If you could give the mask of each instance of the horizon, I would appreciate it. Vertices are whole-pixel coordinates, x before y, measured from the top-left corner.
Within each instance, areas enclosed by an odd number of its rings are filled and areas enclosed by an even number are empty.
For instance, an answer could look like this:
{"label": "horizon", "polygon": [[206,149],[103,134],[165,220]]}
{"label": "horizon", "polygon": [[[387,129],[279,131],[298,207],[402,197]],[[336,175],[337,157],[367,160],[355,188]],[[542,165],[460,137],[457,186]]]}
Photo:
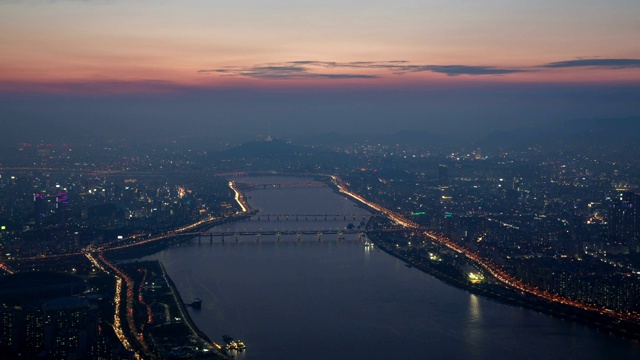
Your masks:
{"label": "horizon", "polygon": [[5,45],[0,56],[0,107],[5,128],[12,130],[24,123],[34,128],[76,127],[100,135],[114,133],[113,126],[122,126],[122,132],[149,132],[151,136],[206,134],[234,137],[263,134],[270,123],[274,134],[285,137],[332,132],[373,134],[397,131],[423,131],[438,134],[458,132],[466,136],[529,127],[539,127],[574,119],[640,117],[640,48],[629,46],[640,41],[636,20],[640,4],[629,0],[610,3],[566,1],[559,3],[546,0],[532,4],[513,4],[499,0],[461,4],[404,0],[392,6],[383,1],[305,2],[282,0],[271,2],[192,1],[185,5],[166,1],[59,1],[0,1],[0,41]]}

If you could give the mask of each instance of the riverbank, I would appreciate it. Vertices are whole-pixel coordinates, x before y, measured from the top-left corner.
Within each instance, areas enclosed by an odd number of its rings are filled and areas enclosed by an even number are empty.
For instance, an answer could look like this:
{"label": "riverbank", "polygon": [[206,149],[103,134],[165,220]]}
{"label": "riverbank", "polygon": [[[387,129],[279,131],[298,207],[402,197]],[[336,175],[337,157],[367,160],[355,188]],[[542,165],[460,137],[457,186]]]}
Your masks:
{"label": "riverbank", "polygon": [[196,326],[186,308],[185,303],[171,278],[168,275],[164,266],[161,262],[158,262],[162,272],[162,274],[171,290],[174,300],[178,307],[182,316],[183,321],[187,324],[191,332],[201,339],[205,343],[210,345],[216,356],[215,358],[226,359],[224,360],[232,359],[228,355],[223,353],[220,346],[214,342],[203,332]]}
{"label": "riverbank", "polygon": [[[622,320],[614,318],[605,312],[598,312],[556,302],[552,302],[533,294],[523,292],[501,285],[474,284],[467,280],[464,276],[458,277],[447,274],[428,266],[429,258],[419,262],[401,253],[398,247],[384,245],[384,235],[374,235],[375,229],[371,229],[368,223],[367,237],[376,239],[377,245],[385,252],[420,270],[433,276],[448,284],[501,303],[523,307],[563,319],[577,322],[600,330],[608,333],[612,333],[625,338],[640,340],[640,324],[634,321]],[[340,178],[333,176],[329,176],[331,187],[338,194],[342,196],[347,195],[351,198],[358,201],[362,206],[375,213],[383,213],[385,217],[407,227],[416,227],[419,226],[401,216],[365,199],[354,193],[350,192]]]}
{"label": "riverbank", "polygon": [[474,284],[463,277],[456,277],[441,271],[428,264],[432,261],[423,257],[419,260],[409,257],[396,247],[385,243],[384,234],[379,234],[374,231],[367,231],[367,235],[379,249],[411,266],[440,280],[447,284],[464,290],[487,299],[509,305],[521,307],[543,313],[562,319],[572,321],[609,333],[629,339],[640,340],[640,324],[633,322],[621,322],[607,315],[581,309],[568,305],[552,303],[533,295],[516,291],[500,285],[484,284]]}
{"label": "riverbank", "polygon": [[[487,296],[474,296],[465,290],[415,270],[385,253],[357,242],[297,241],[287,237],[281,244],[271,238],[257,242],[250,238],[241,238],[239,242],[215,242],[198,245],[197,237],[188,245],[175,247],[150,258],[162,261],[186,301],[196,296],[203,298],[202,312],[187,308],[198,327],[213,340],[226,333],[248,340],[250,351],[239,354],[247,359],[311,358],[320,359],[451,357],[497,358],[505,359],[519,356],[521,350],[527,353],[524,358],[571,358],[602,359],[597,350],[606,348],[619,359],[632,358],[625,354],[637,354],[633,342],[534,311],[525,310],[520,306],[502,306],[507,301],[487,301]],[[333,214],[363,212],[343,196],[323,187],[280,189],[274,186],[262,191],[247,191],[251,204],[263,214]],[[242,222],[211,230],[233,232],[306,227],[291,220],[287,222]],[[404,236],[388,231],[380,235],[401,248],[415,250],[420,242],[416,233],[410,240],[415,246],[408,246]],[[252,188],[250,184],[299,183],[299,179],[251,179],[238,186]],[[443,253],[441,264],[455,265],[455,251],[441,249]],[[316,222],[308,227],[315,229],[347,226],[346,221],[341,223]],[[424,245],[435,254],[439,254],[438,246]],[[451,275],[443,268],[442,274]]]}
{"label": "riverbank", "polygon": [[225,360],[231,359],[227,355],[220,351],[220,348],[195,326],[173,282],[167,274],[162,264],[157,261],[144,261],[120,264],[119,266],[131,281],[131,287],[125,290],[131,293],[132,303],[127,305],[127,312],[131,311],[133,319],[130,326],[134,326],[140,338],[145,340],[149,347],[145,352],[154,358],[170,359],[175,358],[191,358]]}

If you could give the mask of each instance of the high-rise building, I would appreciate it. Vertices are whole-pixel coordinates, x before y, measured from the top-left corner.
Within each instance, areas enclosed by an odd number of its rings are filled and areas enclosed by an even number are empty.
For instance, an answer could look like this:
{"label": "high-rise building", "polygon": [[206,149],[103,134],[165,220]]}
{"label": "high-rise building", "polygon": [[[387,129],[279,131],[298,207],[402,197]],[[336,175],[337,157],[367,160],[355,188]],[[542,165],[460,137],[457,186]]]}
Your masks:
{"label": "high-rise building", "polygon": [[628,248],[630,252],[640,252],[640,195],[630,191],[617,191],[611,198],[609,204],[608,235],[609,245],[616,247],[624,247]]}
{"label": "high-rise building", "polygon": [[17,351],[19,349],[20,341],[20,334],[19,327],[20,329],[19,313],[20,309],[4,305],[0,305],[0,353],[9,353]]}
{"label": "high-rise building", "polygon": [[36,225],[41,225],[44,217],[46,216],[47,210],[47,204],[46,195],[42,193],[35,193],[33,199],[34,197],[34,216]]}
{"label": "high-rise building", "polygon": [[0,357],[9,356],[33,358],[62,359],[83,358],[96,335],[97,327],[97,315],[86,300],[81,298],[68,297],[69,295],[80,294],[86,290],[86,284],[83,279],[72,275],[44,272],[21,272],[14,274],[0,277]]}
{"label": "high-rise building", "polygon": [[44,348],[44,320],[42,310],[40,307],[32,307],[25,310],[23,314],[24,318],[24,337],[23,348],[29,350],[26,352],[37,353]]}
{"label": "high-rise building", "polygon": [[634,192],[631,202],[633,217],[633,231],[632,242],[631,246],[632,246],[634,252],[640,253],[640,194]]}
{"label": "high-rise building", "polygon": [[58,358],[63,359],[82,356],[88,350],[88,346],[93,340],[97,327],[96,322],[90,311],[88,302],[84,299],[72,297],[66,297],[53,300],[43,304],[45,344],[45,348],[50,358]]}
{"label": "high-rise building", "polygon": [[450,239],[452,239],[453,231],[453,214],[450,212],[446,212],[444,216],[444,232],[446,237]]}
{"label": "high-rise building", "polygon": [[68,195],[66,191],[61,191],[56,194],[56,215],[57,213],[59,223],[63,223],[67,220],[68,214],[69,199]]}

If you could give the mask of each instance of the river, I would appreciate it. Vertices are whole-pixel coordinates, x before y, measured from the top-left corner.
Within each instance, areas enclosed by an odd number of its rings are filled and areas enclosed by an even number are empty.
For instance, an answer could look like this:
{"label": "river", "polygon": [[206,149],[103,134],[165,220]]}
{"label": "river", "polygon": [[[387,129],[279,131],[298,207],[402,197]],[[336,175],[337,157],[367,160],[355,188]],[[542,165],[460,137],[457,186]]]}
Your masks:
{"label": "river", "polygon": [[[340,241],[337,234],[322,234],[318,240],[318,235],[284,236],[278,241],[274,235],[226,237],[224,243],[218,238],[196,238],[180,246],[168,249],[146,258],[162,261],[185,301],[199,296],[203,301],[201,310],[189,309],[195,324],[213,340],[220,343],[222,335],[227,334],[245,341],[247,348],[245,352],[234,354],[239,359],[418,359],[640,359],[640,344],[581,325],[522,308],[494,302],[447,285],[378,250],[364,247],[357,234],[345,234]],[[327,187],[299,185],[292,186],[258,188],[246,192],[249,204],[260,212],[262,218],[221,225],[214,231],[342,229],[350,223],[357,227],[368,212]],[[307,183],[310,179],[267,177],[237,179],[242,182],[267,184],[276,183]],[[265,219],[265,214],[350,214],[345,217],[317,217]]]}

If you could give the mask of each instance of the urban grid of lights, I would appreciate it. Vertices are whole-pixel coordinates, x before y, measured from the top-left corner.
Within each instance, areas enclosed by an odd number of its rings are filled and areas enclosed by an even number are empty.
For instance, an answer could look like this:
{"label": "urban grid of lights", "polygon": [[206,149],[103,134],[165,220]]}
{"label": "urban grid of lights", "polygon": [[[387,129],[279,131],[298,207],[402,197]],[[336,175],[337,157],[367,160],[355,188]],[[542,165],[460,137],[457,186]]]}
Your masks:
{"label": "urban grid of lights", "polygon": [[[542,291],[535,287],[516,279],[499,268],[488,260],[481,257],[477,254],[452,241],[447,237],[425,230],[422,234],[434,241],[445,246],[454,251],[465,256],[485,269],[494,277],[505,285],[523,292],[531,294],[552,302],[568,305],[582,309],[612,316],[620,320],[640,320],[640,314],[634,313],[619,313],[612,310],[553,294],[546,291]],[[401,215],[367,200],[361,196],[349,190],[343,180],[336,176],[332,175],[331,180],[340,192],[384,214],[400,226],[417,229],[421,228],[417,223],[405,218]]]}

